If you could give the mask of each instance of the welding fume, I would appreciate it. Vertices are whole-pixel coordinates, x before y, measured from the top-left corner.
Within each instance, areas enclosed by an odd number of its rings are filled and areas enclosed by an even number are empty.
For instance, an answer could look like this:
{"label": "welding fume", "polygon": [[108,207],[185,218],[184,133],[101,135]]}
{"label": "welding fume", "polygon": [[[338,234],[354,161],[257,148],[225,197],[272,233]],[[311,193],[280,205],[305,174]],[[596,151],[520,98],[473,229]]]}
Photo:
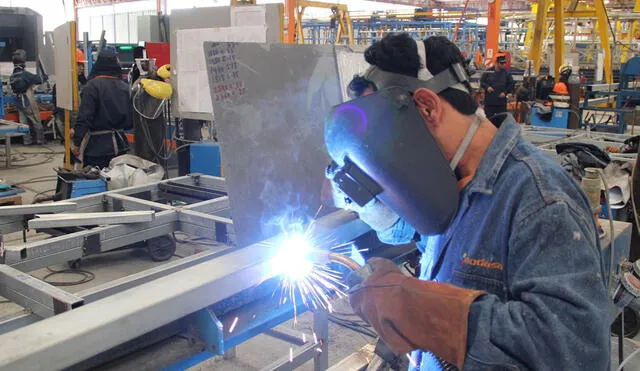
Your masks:
{"label": "welding fume", "polygon": [[422,254],[420,278],[409,277],[390,260],[375,258],[350,281],[349,299],[354,311],[375,328],[380,337],[397,356],[410,357],[412,370],[461,369],[473,370],[494,367],[533,369],[577,369],[586,364],[592,369],[607,369],[610,361],[609,323],[605,322],[609,300],[592,211],[578,184],[555,161],[526,141],[512,116],[508,116],[499,129],[489,122],[470,95],[468,63],[455,44],[446,38],[437,36],[415,41],[406,33],[388,35],[365,50],[364,58],[372,66],[350,84],[352,100],[334,107],[325,123],[325,144],[332,161],[326,172],[327,181],[322,198],[338,207],[354,211],[377,232],[380,241],[394,245],[415,242]]}

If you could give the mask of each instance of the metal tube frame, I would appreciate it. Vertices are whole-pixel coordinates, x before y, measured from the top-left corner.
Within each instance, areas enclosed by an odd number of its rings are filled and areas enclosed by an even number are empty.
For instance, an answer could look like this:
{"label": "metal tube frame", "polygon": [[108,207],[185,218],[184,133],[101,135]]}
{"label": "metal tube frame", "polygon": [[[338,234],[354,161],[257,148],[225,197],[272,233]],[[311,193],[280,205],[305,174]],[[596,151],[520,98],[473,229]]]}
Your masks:
{"label": "metal tube frame", "polygon": [[[276,238],[264,242],[233,250],[215,259],[207,260],[181,270],[127,289],[78,308],[14,330],[0,336],[4,351],[0,355],[0,370],[38,370],[43,363],[53,369],[60,369],[72,366],[100,353],[211,306],[257,285],[275,276],[269,267],[271,252],[265,245],[274,242]],[[371,230],[366,225],[356,218],[354,214],[341,211],[319,219],[311,237],[318,241],[324,241],[329,235],[337,243],[348,242]],[[326,312],[316,312],[316,336],[323,341],[311,348],[300,349],[300,357],[314,356],[317,371],[328,367],[327,337]]]}

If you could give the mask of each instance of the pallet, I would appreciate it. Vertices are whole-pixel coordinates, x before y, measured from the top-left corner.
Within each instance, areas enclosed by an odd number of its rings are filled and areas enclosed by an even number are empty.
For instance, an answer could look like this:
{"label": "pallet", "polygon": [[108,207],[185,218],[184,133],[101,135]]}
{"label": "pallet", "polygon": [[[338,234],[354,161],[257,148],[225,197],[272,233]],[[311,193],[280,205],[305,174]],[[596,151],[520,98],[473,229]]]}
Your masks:
{"label": "pallet", "polygon": [[19,195],[11,195],[13,196],[0,197],[0,206],[21,205],[22,205],[22,197]]}

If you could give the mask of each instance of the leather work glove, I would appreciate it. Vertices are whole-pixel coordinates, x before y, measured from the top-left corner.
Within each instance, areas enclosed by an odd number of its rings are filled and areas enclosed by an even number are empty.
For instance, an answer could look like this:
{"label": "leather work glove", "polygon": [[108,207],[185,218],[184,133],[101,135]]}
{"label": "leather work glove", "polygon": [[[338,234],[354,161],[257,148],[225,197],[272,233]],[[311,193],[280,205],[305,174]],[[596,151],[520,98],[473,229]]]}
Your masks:
{"label": "leather work glove", "polygon": [[349,299],[354,312],[372,325],[386,344],[398,355],[403,355],[413,350],[422,350],[429,351],[448,362],[454,364],[461,370],[466,356],[469,309],[472,303],[477,297],[486,294],[486,292],[459,288],[449,284],[427,281],[422,281],[412,277],[405,276],[393,262],[387,259],[373,258],[367,263],[370,273],[365,281],[351,289]]}

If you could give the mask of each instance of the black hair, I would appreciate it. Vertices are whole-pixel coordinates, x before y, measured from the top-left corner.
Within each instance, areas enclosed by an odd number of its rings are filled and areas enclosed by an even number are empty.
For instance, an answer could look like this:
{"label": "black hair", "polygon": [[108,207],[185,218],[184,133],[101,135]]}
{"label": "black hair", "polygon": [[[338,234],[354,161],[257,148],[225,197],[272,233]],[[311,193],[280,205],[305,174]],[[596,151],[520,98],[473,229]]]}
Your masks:
{"label": "black hair", "polygon": [[[365,50],[365,60],[370,64],[374,65],[387,72],[402,74],[408,76],[417,77],[420,67],[420,61],[416,41],[407,33],[391,33]],[[434,36],[423,40],[427,57],[427,69],[434,76],[457,63],[462,63],[470,76],[471,74],[467,62],[457,46],[447,38],[443,36]],[[475,113],[478,107],[470,95],[458,89],[449,88],[439,93],[439,96],[448,102],[459,112],[466,115],[471,115]]]}

